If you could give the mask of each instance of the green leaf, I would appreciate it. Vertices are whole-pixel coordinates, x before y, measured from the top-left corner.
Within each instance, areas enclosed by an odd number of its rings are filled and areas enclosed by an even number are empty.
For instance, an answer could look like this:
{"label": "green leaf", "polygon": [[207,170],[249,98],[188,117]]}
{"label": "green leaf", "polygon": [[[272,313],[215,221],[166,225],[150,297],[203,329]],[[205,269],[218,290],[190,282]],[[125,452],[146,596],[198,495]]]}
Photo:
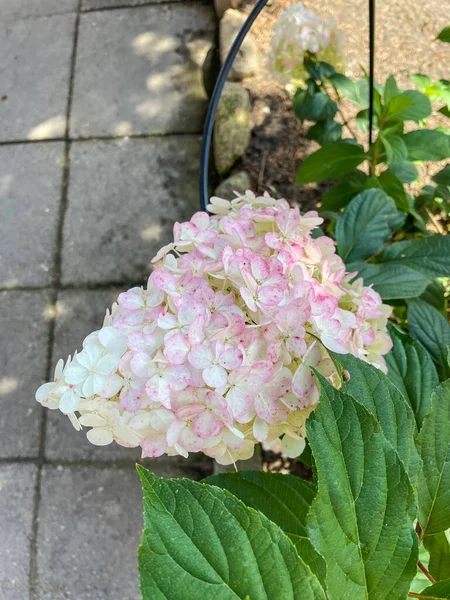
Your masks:
{"label": "green leaf", "polygon": [[369,105],[369,82],[364,78],[354,82],[344,75],[337,73],[329,78],[332,84],[348,98],[353,103],[366,109]]}
{"label": "green leaf", "polygon": [[338,252],[345,262],[364,260],[373,255],[382,248],[385,242],[392,237],[394,229],[398,226],[399,220],[398,212],[392,199],[383,191],[379,189],[371,189],[358,194],[349,204],[342,215],[338,218],[336,226],[336,235]]}
{"label": "green leaf", "polygon": [[421,462],[414,443],[414,438],[417,432],[414,414],[411,407],[401,392],[388,377],[382,371],[350,354],[342,355],[331,353],[333,359],[349,372],[349,379],[343,382],[341,390],[350,395],[363,405],[381,426],[384,436],[397,453],[411,479],[416,478]]}
{"label": "green leaf", "polygon": [[407,97],[402,94],[399,94],[392,97],[388,103],[385,109],[385,114],[386,120],[394,118],[402,119],[399,115],[402,111],[406,110],[413,105],[413,100]]}
{"label": "green leaf", "polygon": [[380,174],[379,179],[381,185],[385,192],[394,200],[395,204],[398,209],[407,213],[410,211],[410,207],[407,195],[402,183],[393,172],[385,171]]}
{"label": "green leaf", "polygon": [[404,135],[403,139],[408,150],[408,156],[409,160],[440,161],[450,157],[450,136],[440,131],[424,129],[409,132]]}
{"label": "green leaf", "polygon": [[433,585],[426,588],[419,593],[417,593],[414,597],[419,599],[428,600],[446,600],[450,599],[450,579],[446,579],[448,580],[441,581]]}
{"label": "green leaf", "polygon": [[443,106],[437,111],[439,112],[448,118],[450,118],[450,110],[447,106]]}
{"label": "green leaf", "polygon": [[323,61],[305,60],[305,65],[310,76],[316,80],[321,81],[327,78],[329,78],[336,73],[335,68],[331,65]]}
{"label": "green leaf", "polygon": [[450,236],[438,235],[430,235],[430,236],[393,243],[384,248],[379,258],[379,263],[401,266],[406,266],[415,270],[425,275],[430,279],[447,276],[450,274]]}
{"label": "green leaf", "polygon": [[445,533],[443,532],[438,534],[424,537],[424,545],[430,555],[428,569],[432,576],[438,581],[450,578],[450,545]]}
{"label": "green leaf", "polygon": [[383,96],[385,102],[388,106],[394,96],[397,96],[400,92],[395,79],[393,75],[390,75],[387,79],[384,87]]}
{"label": "green leaf", "polygon": [[341,139],[342,135],[342,126],[334,120],[326,119],[328,120],[321,121],[310,127],[307,134],[307,138],[315,140],[321,145],[323,145],[335,142]]}
{"label": "green leaf", "polygon": [[444,531],[450,527],[450,380],[447,380],[434,390],[431,400],[431,412],[424,418],[422,428],[418,440],[419,451],[423,462],[423,468],[419,476],[418,489],[419,522],[421,526],[423,536],[436,534]]}
{"label": "green leaf", "polygon": [[430,282],[430,279],[405,266],[400,267],[396,266],[379,264],[372,264],[360,262],[347,264],[347,271],[358,271],[358,275],[363,277],[365,285],[372,284],[375,290],[381,295],[384,300],[400,300],[418,297],[423,293]]}
{"label": "green leaf", "polygon": [[392,164],[394,162],[404,160],[408,157],[408,151],[404,142],[400,135],[390,134],[385,134],[381,131],[381,137],[386,152],[387,162],[388,164]]}
{"label": "green leaf", "polygon": [[325,582],[325,564],[323,560],[314,549],[308,537],[306,525],[307,515],[316,492],[315,486],[295,476],[254,471],[243,471],[235,473],[229,473],[211,476],[205,479],[204,482],[227,490],[247,505],[261,512],[284,531],[290,537],[297,549],[299,555],[317,576],[321,582]]}
{"label": "green leaf", "polygon": [[366,408],[352,397],[334,388],[322,376],[318,376],[321,390],[320,402],[307,421],[307,433],[316,462],[318,477],[318,492],[310,510],[309,525],[311,542],[325,559],[327,566],[327,596],[329,600],[400,600],[405,598],[411,581],[416,572],[417,538],[412,523],[415,514],[413,490],[401,461],[384,436],[380,426]]}
{"label": "green leaf", "polygon": [[425,92],[427,88],[431,85],[431,80],[429,76],[421,74],[413,74],[409,75],[409,77],[416,85],[419,89],[420,91]]}
{"label": "green leaf", "polygon": [[308,511],[316,493],[314,485],[297,477],[292,475],[277,474],[251,470],[234,473],[227,473],[211,476],[205,479],[204,483],[220,487],[227,490],[240,499],[247,505],[263,513],[286,533],[294,534],[303,537],[307,536],[306,520]]}
{"label": "green leaf", "polygon": [[430,356],[423,346],[416,341],[410,336],[391,325],[388,327],[393,343],[392,349],[385,357],[388,370],[387,376],[409,402],[415,416],[417,427],[420,430],[424,418],[431,408],[431,393],[438,383],[438,378],[436,370]]}
{"label": "green leaf", "polygon": [[139,555],[141,589],[143,600],[195,600],[210,598],[221,600],[277,598],[324,600],[324,593],[317,579],[299,558],[294,546],[281,529],[260,513],[246,506],[225,490],[192,481],[160,478],[138,465],[144,496],[144,530]]}
{"label": "green leaf", "polygon": [[450,43],[450,26],[447,26],[440,32],[436,39],[445,42]]}
{"label": "green leaf", "polygon": [[330,97],[322,92],[318,92],[311,95],[296,95],[294,98],[294,110],[297,117],[301,120],[319,121],[333,118],[337,111],[337,104],[329,98]]}
{"label": "green leaf", "polygon": [[421,92],[414,90],[407,90],[401,93],[401,97],[410,100],[411,104],[407,107],[397,113],[395,118],[404,121],[410,120],[418,122],[419,121],[427,118],[431,114],[432,110],[430,100]]}
{"label": "green leaf", "polygon": [[341,177],[355,168],[367,158],[362,146],[341,141],[329,144],[307,157],[301,166],[297,175],[296,183],[306,183],[322,181]]}
{"label": "green leaf", "polygon": [[365,183],[367,179],[367,175],[359,170],[355,170],[347,175],[342,181],[327,192],[323,198],[322,202],[321,211],[336,211],[346,206],[350,200],[365,188]]}
{"label": "green leaf", "polygon": [[409,330],[412,336],[424,346],[430,354],[437,368],[438,373],[441,380],[446,379],[450,376],[450,368],[447,361],[447,348],[450,344],[450,326],[448,322],[442,314],[432,306],[422,300],[417,299],[409,301],[408,306],[408,318]]}
{"label": "green leaf", "polygon": [[445,315],[446,305],[446,301],[443,288],[437,281],[432,281],[429,285],[425,291],[420,297],[420,298],[433,306]]}
{"label": "green leaf", "polygon": [[433,180],[438,184],[447,185],[445,186],[450,186],[450,165],[447,165],[433,177]]}
{"label": "green leaf", "polygon": [[410,183],[417,179],[418,175],[418,172],[415,166],[412,162],[406,160],[402,160],[398,161],[394,160],[389,166],[388,171],[394,173],[397,177],[402,183]]}

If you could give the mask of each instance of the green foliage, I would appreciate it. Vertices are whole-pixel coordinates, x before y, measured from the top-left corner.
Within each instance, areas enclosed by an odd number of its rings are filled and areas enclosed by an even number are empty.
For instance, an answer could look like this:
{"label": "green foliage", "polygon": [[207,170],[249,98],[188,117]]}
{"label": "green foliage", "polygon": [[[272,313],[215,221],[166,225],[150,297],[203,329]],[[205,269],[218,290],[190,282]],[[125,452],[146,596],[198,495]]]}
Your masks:
{"label": "green foliage", "polygon": [[423,346],[416,341],[410,336],[402,332],[394,326],[389,326],[389,330],[393,343],[392,349],[386,357],[386,362],[388,370],[388,377],[408,401],[415,416],[417,427],[420,430],[424,418],[431,409],[431,392],[438,384],[438,378],[436,370],[430,356]]}
{"label": "green foliage", "polygon": [[310,512],[310,535],[313,543],[327,563],[327,595],[330,600],[348,598],[353,600],[373,598],[391,600],[405,598],[416,569],[417,553],[417,538],[412,523],[414,516],[414,494],[401,460],[383,435],[380,425],[364,406],[353,398],[334,388],[323,378],[318,375],[321,388],[320,403],[307,422],[308,437],[316,462],[318,477],[318,491]]}
{"label": "green foliage", "polygon": [[380,425],[384,436],[397,453],[411,479],[415,479],[420,467],[420,460],[414,442],[414,438],[416,434],[416,423],[413,410],[399,389],[378,369],[356,358],[352,354],[342,355],[332,354],[334,360],[347,370],[350,375],[349,380],[343,382],[341,390],[359,401],[377,421]]}
{"label": "green foliage", "polygon": [[420,161],[424,160],[439,161],[444,160],[450,157],[450,136],[440,131],[436,130],[423,129],[414,131],[404,134],[403,139],[408,151],[408,157],[410,161]]}
{"label": "green foliage", "polygon": [[432,410],[424,419],[419,438],[419,449],[423,464],[423,469],[419,477],[418,493],[419,509],[419,522],[421,526],[423,537],[443,532],[450,527],[450,380],[447,380],[434,390],[431,400]]}
{"label": "green foliage", "polygon": [[437,534],[428,536],[424,538],[424,546],[429,553],[430,557],[429,562],[428,569],[432,576],[438,581],[445,579],[450,579],[450,545],[445,533],[443,532]]}
{"label": "green foliage", "polygon": [[299,170],[296,181],[298,183],[304,183],[317,182],[341,177],[355,168],[367,158],[362,146],[356,144],[352,144],[342,141],[328,144],[306,158]]}
{"label": "green foliage", "polygon": [[247,505],[261,512],[280,527],[289,537],[296,548],[299,555],[315,574],[321,583],[325,583],[325,564],[321,556],[316,552],[309,539],[307,529],[307,515],[311,504],[316,494],[316,488],[311,484],[295,476],[252,471],[237,472],[217,475],[206,478],[204,482],[228,490]]}
{"label": "green foliage", "polygon": [[439,33],[436,39],[437,39],[444,42],[450,43],[450,26],[447,26]]}
{"label": "green foliage", "polygon": [[406,266],[418,272],[428,276],[430,280],[437,277],[447,276],[450,272],[450,236],[445,236],[436,235],[417,239],[412,239],[392,244],[386,247],[378,258],[379,262],[396,266]]}
{"label": "green foliage", "polygon": [[408,302],[408,316],[409,330],[412,336],[422,344],[429,352],[436,366],[440,379],[443,380],[450,377],[450,369],[447,358],[448,348],[450,344],[450,325],[443,315],[434,307],[420,299],[416,299]]}
{"label": "green foliage", "polygon": [[416,595],[413,597],[425,600],[435,600],[450,599],[450,579],[439,582],[422,590],[423,591]]}
{"label": "green foliage", "polygon": [[386,264],[378,264],[359,262],[347,263],[347,267],[350,272],[354,271],[358,271],[358,276],[362,277],[366,285],[373,285],[373,287],[381,296],[385,300],[403,300],[417,297],[424,293],[430,282],[429,278],[421,274],[406,266],[401,266]]}
{"label": "green foliage", "polygon": [[325,600],[324,593],[316,577],[299,557],[293,544],[280,528],[261,513],[246,506],[230,493],[219,488],[186,480],[165,480],[138,466],[144,493],[144,530],[139,555],[139,563],[142,595],[144,600],[192,600],[214,598],[218,600],[273,598],[308,600]]}
{"label": "green foliage", "polygon": [[345,262],[349,263],[368,258],[380,250],[388,239],[392,237],[394,231],[399,224],[399,214],[392,199],[381,189],[373,189],[364,191],[353,198],[347,208],[338,218],[336,226],[336,236],[338,252]]}

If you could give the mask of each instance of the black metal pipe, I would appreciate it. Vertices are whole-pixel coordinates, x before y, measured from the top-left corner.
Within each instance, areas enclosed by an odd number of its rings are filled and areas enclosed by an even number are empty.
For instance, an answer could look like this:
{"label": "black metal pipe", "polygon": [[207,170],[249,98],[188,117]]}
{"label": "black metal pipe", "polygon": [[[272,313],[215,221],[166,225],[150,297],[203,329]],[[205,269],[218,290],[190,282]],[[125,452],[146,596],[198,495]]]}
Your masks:
{"label": "black metal pipe", "polygon": [[205,122],[201,154],[200,173],[200,196],[201,210],[206,211],[209,197],[208,182],[209,161],[213,131],[215,117],[221,94],[234,60],[245,38],[253,23],[269,0],[258,0],[252,10],[239,33],[234,41],[221,69],[211,97]]}
{"label": "black metal pipe", "polygon": [[369,147],[372,143],[372,133],[374,109],[374,85],[375,81],[374,76],[375,48],[375,0],[369,0]]}

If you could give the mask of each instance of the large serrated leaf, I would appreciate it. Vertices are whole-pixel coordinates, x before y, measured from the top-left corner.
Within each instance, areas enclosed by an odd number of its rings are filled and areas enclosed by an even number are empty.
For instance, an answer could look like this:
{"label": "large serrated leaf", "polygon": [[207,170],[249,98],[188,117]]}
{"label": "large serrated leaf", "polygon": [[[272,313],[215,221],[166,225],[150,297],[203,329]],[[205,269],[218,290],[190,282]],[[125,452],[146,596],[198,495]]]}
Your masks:
{"label": "large serrated leaf", "polygon": [[360,262],[347,263],[348,272],[356,271],[364,280],[365,285],[371,285],[381,296],[385,300],[403,299],[416,298],[425,292],[431,281],[431,279],[406,266],[395,266],[387,264],[376,264]]}
{"label": "large serrated leaf", "polygon": [[333,360],[339,364],[348,371],[348,379],[342,383],[342,391],[352,396],[366,408],[375,418],[381,426],[384,436],[396,452],[403,463],[412,481],[416,477],[420,468],[421,462],[414,443],[414,438],[417,432],[415,419],[411,408],[400,391],[383,372],[373,366],[362,361],[350,354],[344,355],[333,354]]}
{"label": "large serrated leaf", "polygon": [[325,578],[325,564],[323,560],[314,549],[309,539],[306,524],[308,511],[316,493],[316,489],[312,484],[292,475],[269,473],[258,471],[243,471],[236,473],[227,473],[210,476],[203,482],[226,489],[249,506],[263,513],[283,530],[288,535],[295,545],[299,555],[323,583]]}
{"label": "large serrated leaf", "polygon": [[450,527],[450,380],[447,380],[435,389],[432,395],[432,408],[430,413],[425,417],[419,437],[419,450],[423,463],[423,467],[418,480],[419,522],[421,526],[423,536],[431,535],[442,532]]}
{"label": "large serrated leaf", "polygon": [[184,479],[165,480],[138,466],[144,492],[144,530],[139,555],[140,580],[143,600],[197,600],[209,598],[220,600],[279,598],[294,600],[324,600],[324,593],[318,581],[309,568],[300,560],[293,544],[280,528],[261,513],[244,505],[241,501],[225,490]]}
{"label": "large serrated leaf", "polygon": [[441,533],[424,538],[424,545],[430,556],[429,560],[428,569],[431,574],[435,579],[437,581],[450,578],[450,545],[445,532],[441,532]]}
{"label": "large serrated leaf", "polygon": [[368,189],[353,198],[341,216],[337,219],[336,234],[338,252],[345,262],[350,262],[367,259],[381,249],[386,241],[391,238],[395,229],[403,223],[406,215],[400,216],[393,201],[382,189]]}
{"label": "large serrated leaf", "polygon": [[404,600],[416,570],[417,550],[417,538],[412,524],[415,514],[413,491],[403,464],[383,434],[380,426],[366,408],[352,397],[334,388],[322,377],[318,376],[321,390],[320,403],[307,422],[307,433],[316,462],[318,477],[318,491],[310,512],[309,525],[311,541],[325,559],[327,566],[327,593],[329,600]]}
{"label": "large serrated leaf", "polygon": [[438,378],[436,370],[430,356],[424,347],[407,334],[392,326],[387,326],[393,342],[393,348],[385,358],[388,369],[388,376],[408,401],[414,413],[418,429],[420,430],[423,419],[430,410],[431,406],[431,392],[438,384]]}
{"label": "large serrated leaf", "polygon": [[414,239],[393,243],[385,248],[379,257],[379,262],[383,264],[389,264],[397,266],[406,266],[425,275],[429,278],[448,276],[450,273],[450,236],[438,235],[434,235],[423,238]]}
{"label": "large serrated leaf", "polygon": [[444,316],[435,308],[428,303],[419,299],[408,301],[408,319],[409,331],[413,337],[421,343],[429,353],[435,363],[440,379],[444,380],[450,377],[450,369],[447,358],[448,348],[450,344],[450,325]]}

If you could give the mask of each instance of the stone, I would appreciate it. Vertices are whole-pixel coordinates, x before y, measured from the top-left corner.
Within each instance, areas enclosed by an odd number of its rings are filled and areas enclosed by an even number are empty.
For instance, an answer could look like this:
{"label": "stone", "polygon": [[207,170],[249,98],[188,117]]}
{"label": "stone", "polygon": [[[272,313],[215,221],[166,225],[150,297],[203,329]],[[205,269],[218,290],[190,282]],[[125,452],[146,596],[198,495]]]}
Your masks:
{"label": "stone", "polygon": [[0,146],[0,250],[0,287],[9,288],[20,286],[42,286],[50,283],[53,273],[57,239],[58,215],[63,170],[64,148],[62,143],[42,144],[23,144]]}
{"label": "stone", "polygon": [[33,139],[63,138],[66,127],[66,114],[68,98],[69,82],[75,20],[75,14],[68,14],[7,22],[2,20],[0,27],[0,46],[2,50],[2,61],[0,85],[0,120],[2,124],[0,131],[0,141],[5,141]]}
{"label": "stone", "polygon": [[48,16],[59,14],[63,14],[71,12],[76,12],[78,3],[77,0],[40,0],[37,2],[34,0],[0,0],[0,13],[2,22],[33,17]]}
{"label": "stone", "polygon": [[[256,75],[259,71],[260,64],[257,46],[250,30],[246,36],[239,50],[229,74],[229,79],[234,80],[239,80]],[[224,14],[220,22],[219,31],[221,61],[224,63],[234,41],[246,20],[246,16],[237,10],[230,8]]]}
{"label": "stone", "polygon": [[[142,515],[142,494],[139,478],[134,468],[64,466],[44,466],[42,477],[37,559],[38,575],[38,588],[36,597],[40,600],[65,600],[70,597],[76,600],[138,600],[140,596],[138,587],[137,550],[140,543],[143,524]],[[198,478],[205,475],[174,468],[167,462],[158,459],[151,462],[151,470],[159,476],[168,477],[184,476]]]}
{"label": "stone", "polygon": [[151,259],[161,247],[173,239],[173,222],[186,220],[199,209],[198,180],[200,138],[196,136],[170,136],[163,138],[86,142],[73,143],[71,150],[71,175],[68,206],[64,227],[64,242],[62,256],[62,279],[65,284],[97,283],[140,284],[147,280],[151,270]]}
{"label": "stone", "polygon": [[230,8],[237,9],[244,3],[244,0],[214,0],[214,4],[217,15],[219,19],[222,17],[226,10]]}
{"label": "stone", "polygon": [[238,83],[228,82],[224,86],[215,119],[214,134],[214,156],[216,168],[220,175],[226,174],[234,164],[244,153],[250,141],[252,128],[250,99],[248,91]]}
{"label": "stone", "polygon": [[195,60],[199,45],[204,47],[212,43],[215,30],[215,19],[212,7],[195,3],[176,3],[154,6],[146,6],[82,14],[80,24],[70,129],[72,138],[83,138],[95,136],[120,136],[139,134],[201,133],[207,106],[207,98],[202,82],[202,69]]}
{"label": "stone", "polygon": [[0,555],[0,599],[5,600],[15,600],[29,598],[30,539],[32,534],[33,511],[37,469],[36,465],[20,464],[0,464],[0,530],[1,534]]}
{"label": "stone", "polygon": [[41,418],[43,409],[35,400],[35,391],[47,378],[47,359],[50,323],[53,312],[50,291],[13,291],[0,293],[0,351],[0,458],[36,458],[39,453]]}
{"label": "stone", "polygon": [[229,200],[236,198],[236,192],[243,195],[247,190],[251,189],[251,180],[249,174],[244,171],[238,171],[233,173],[227,178],[223,180],[215,190],[215,196]]}

